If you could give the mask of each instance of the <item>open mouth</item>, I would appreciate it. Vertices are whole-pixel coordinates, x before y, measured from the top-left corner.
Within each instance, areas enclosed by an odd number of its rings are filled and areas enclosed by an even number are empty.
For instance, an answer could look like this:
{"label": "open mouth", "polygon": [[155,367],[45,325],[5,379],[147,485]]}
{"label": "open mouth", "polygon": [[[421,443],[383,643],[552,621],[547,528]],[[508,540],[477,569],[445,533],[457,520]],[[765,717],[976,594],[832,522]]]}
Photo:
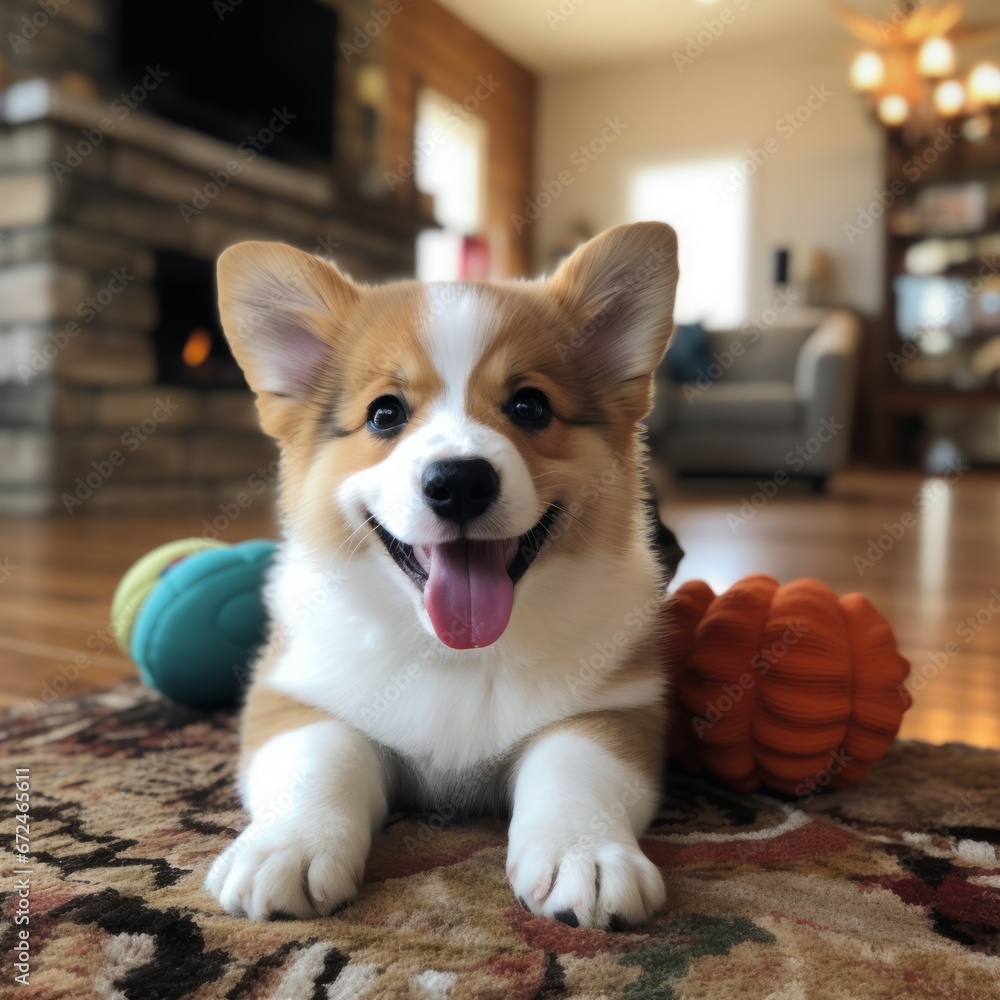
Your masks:
{"label": "open mouth", "polygon": [[460,649],[477,648],[495,643],[506,627],[512,610],[514,586],[535,560],[549,535],[559,511],[559,504],[553,504],[530,530],[517,538],[490,540],[460,539],[452,542],[413,546],[398,539],[375,520],[375,530],[393,560],[423,593],[425,606],[437,635],[447,646]]}

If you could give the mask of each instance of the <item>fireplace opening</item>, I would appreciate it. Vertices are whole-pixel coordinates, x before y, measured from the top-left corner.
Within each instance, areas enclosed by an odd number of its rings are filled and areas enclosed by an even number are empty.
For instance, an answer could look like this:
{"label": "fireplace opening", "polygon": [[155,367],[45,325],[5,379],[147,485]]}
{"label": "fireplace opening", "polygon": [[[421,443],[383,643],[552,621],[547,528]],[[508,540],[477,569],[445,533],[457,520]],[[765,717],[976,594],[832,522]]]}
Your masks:
{"label": "fireplace opening", "polygon": [[206,388],[243,388],[246,383],[223,335],[217,309],[214,267],[211,262],[175,251],[157,251],[154,287],[158,305],[159,322],[153,334],[157,359],[158,381],[162,384]]}

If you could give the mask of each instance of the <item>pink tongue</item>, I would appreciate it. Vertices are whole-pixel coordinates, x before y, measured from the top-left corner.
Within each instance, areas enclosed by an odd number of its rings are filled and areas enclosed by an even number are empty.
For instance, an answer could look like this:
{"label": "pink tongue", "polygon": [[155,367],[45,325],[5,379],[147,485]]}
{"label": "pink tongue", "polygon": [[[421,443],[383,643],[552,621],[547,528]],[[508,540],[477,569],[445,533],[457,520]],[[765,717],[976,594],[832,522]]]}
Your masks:
{"label": "pink tongue", "polygon": [[447,646],[457,649],[479,648],[490,645],[498,639],[508,624],[512,610],[514,585],[506,570],[504,555],[505,543],[501,541],[463,541],[434,545],[431,549],[428,580],[424,589],[425,606],[437,636]]}

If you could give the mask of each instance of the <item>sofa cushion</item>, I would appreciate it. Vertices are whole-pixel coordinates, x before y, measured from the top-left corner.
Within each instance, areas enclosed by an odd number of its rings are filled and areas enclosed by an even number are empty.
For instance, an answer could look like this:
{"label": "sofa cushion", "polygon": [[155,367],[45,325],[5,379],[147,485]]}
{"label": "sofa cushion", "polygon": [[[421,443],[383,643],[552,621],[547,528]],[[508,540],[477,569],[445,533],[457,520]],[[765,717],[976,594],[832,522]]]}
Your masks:
{"label": "sofa cushion", "polygon": [[795,425],[802,419],[802,407],[790,382],[730,382],[720,381],[699,390],[691,386],[671,387],[669,394],[670,408],[669,425],[673,427],[717,426],[722,427],[771,427]]}
{"label": "sofa cushion", "polygon": [[723,360],[721,382],[746,382],[761,381],[780,382],[793,380],[799,352],[814,327],[792,328],[777,327],[761,331],[711,331],[707,333],[708,351],[715,357]]}
{"label": "sofa cushion", "polygon": [[676,383],[694,382],[701,378],[712,378],[707,373],[713,359],[709,342],[704,329],[700,323],[678,324],[672,337],[662,365],[663,372]]}

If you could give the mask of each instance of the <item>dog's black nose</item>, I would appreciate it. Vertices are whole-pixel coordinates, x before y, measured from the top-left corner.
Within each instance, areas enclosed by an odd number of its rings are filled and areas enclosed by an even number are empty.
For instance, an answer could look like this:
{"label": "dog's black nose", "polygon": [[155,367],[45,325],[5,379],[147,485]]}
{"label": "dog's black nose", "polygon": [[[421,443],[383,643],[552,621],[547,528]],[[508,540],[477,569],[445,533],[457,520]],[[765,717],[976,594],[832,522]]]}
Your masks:
{"label": "dog's black nose", "polygon": [[440,460],[428,466],[422,477],[421,484],[426,503],[442,518],[462,524],[485,512],[499,494],[500,484],[496,471],[490,463],[483,459]]}

